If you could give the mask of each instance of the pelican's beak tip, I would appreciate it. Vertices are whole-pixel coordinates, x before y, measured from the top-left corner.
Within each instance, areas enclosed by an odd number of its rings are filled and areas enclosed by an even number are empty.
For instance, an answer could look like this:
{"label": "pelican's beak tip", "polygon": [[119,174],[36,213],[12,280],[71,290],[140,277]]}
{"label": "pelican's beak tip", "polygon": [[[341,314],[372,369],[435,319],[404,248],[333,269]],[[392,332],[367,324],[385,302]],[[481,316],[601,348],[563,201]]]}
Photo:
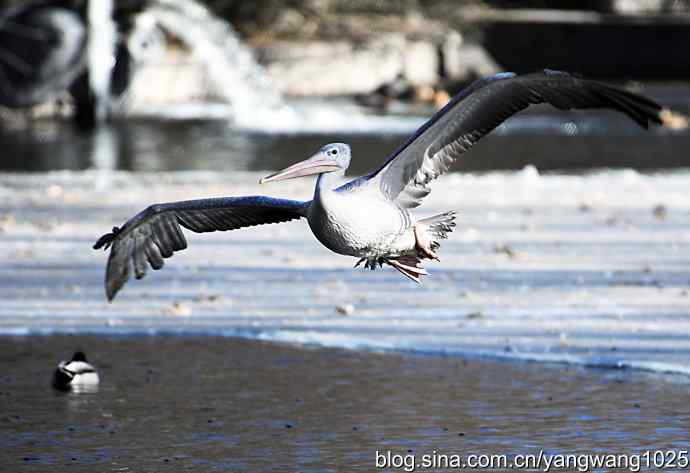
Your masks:
{"label": "pelican's beak tip", "polygon": [[264,179],[263,177],[259,179],[258,183],[262,185],[265,184],[265,177]]}

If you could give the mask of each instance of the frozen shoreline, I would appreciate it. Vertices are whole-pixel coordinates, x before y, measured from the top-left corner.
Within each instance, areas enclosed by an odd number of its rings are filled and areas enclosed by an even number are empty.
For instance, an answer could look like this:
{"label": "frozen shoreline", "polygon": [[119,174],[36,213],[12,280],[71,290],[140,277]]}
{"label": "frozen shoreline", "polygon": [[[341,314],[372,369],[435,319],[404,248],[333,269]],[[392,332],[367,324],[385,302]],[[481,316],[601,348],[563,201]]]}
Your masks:
{"label": "frozen shoreline", "polygon": [[106,254],[89,249],[97,237],[151,203],[219,195],[265,194],[305,199],[312,195],[312,180],[269,186],[254,184],[262,173],[237,172],[225,174],[190,172],[149,174],[101,171],[0,175],[0,264],[7,269],[0,274],[0,335],[75,332],[102,333],[207,333],[338,347],[446,353],[634,368],[690,374],[690,174],[685,171],[650,175],[627,171],[607,171],[585,176],[543,175],[528,169],[515,173],[493,173],[479,176],[452,174],[440,180],[418,214],[423,215],[453,208],[460,212],[459,226],[441,248],[441,262],[430,266],[431,277],[419,288],[390,269],[372,272],[351,269],[354,260],[328,252],[313,239],[304,221],[200,236],[187,232],[190,248],[167,261],[164,270],[149,273],[144,280],[130,282],[111,305],[105,301],[102,284]]}

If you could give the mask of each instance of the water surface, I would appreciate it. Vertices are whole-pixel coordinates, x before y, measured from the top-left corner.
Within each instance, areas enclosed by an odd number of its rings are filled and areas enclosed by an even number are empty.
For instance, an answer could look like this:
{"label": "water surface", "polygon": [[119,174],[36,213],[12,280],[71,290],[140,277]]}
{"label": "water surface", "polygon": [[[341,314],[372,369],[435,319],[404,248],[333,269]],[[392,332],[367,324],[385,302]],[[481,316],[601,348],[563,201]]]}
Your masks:
{"label": "water surface", "polygon": [[[237,127],[223,117],[173,119],[169,116],[119,119],[94,131],[77,130],[70,122],[48,121],[8,123],[0,129],[0,139],[4,152],[0,160],[0,171],[82,170],[91,168],[139,171],[181,171],[185,170],[250,171],[277,169],[310,155],[327,142],[348,142],[354,150],[350,173],[360,175],[374,169],[432,114],[430,109],[401,110],[415,113],[379,115],[356,107],[349,102],[334,99],[315,104],[297,104],[295,110],[306,110],[303,114],[270,116],[253,128]],[[653,127],[648,132],[616,112],[597,110],[561,112],[546,106],[537,106],[514,116],[474,147],[452,169],[460,171],[484,171],[500,169],[520,169],[530,163],[541,170],[579,170],[604,167],[655,169],[690,166],[690,156],[678,151],[690,148],[690,132]],[[653,97],[681,112],[689,112],[690,94],[685,88],[653,88]]]}
{"label": "water surface", "polygon": [[[0,393],[3,408],[0,414],[0,463],[12,471],[24,466],[34,471],[192,471],[374,471],[375,451],[404,455],[438,452],[445,454],[539,454],[612,453],[639,454],[656,449],[687,449],[690,420],[687,410],[690,398],[686,379],[628,371],[595,370],[555,365],[505,363],[452,357],[431,357],[292,347],[288,345],[214,337],[121,337],[55,336],[2,338]],[[55,393],[49,386],[51,371],[59,359],[78,348],[85,350],[101,373],[102,384],[95,394]]]}

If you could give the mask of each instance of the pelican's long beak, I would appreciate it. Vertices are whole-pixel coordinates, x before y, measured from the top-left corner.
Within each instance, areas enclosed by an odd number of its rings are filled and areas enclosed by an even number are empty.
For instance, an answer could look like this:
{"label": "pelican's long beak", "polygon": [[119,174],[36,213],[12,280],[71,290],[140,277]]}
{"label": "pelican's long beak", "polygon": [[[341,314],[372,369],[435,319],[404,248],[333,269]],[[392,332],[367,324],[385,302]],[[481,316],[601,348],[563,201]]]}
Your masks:
{"label": "pelican's long beak", "polygon": [[295,164],[275,173],[260,179],[260,184],[306,176],[339,170],[340,166],[333,160],[326,157],[323,153],[319,152],[306,160]]}

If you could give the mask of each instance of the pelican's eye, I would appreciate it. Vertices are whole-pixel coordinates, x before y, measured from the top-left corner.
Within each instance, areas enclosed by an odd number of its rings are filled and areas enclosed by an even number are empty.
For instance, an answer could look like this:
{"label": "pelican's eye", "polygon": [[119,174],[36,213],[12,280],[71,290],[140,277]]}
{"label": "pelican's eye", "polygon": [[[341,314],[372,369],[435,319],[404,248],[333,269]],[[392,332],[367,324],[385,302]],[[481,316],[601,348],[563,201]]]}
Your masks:
{"label": "pelican's eye", "polygon": [[338,154],[338,153],[337,149],[334,149],[330,151],[331,156],[332,155],[334,155]]}

